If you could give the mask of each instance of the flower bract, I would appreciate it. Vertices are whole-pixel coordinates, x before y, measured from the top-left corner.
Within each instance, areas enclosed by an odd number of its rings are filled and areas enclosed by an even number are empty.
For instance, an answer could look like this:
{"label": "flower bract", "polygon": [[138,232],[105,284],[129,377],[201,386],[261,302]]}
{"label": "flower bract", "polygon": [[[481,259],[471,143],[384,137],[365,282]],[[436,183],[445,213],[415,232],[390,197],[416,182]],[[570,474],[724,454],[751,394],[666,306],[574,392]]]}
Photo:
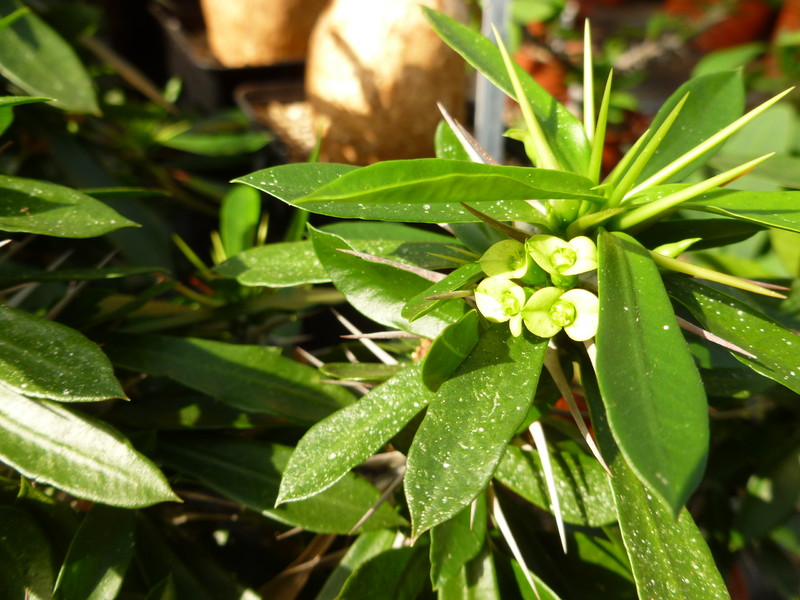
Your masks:
{"label": "flower bract", "polygon": [[593,270],[597,268],[597,250],[593,241],[586,236],[579,236],[567,241],[554,236],[544,235],[534,235],[526,241],[525,246],[530,256],[539,266],[550,274],[567,275],[576,275]]}
{"label": "flower bract", "polygon": [[554,336],[563,329],[569,337],[576,341],[585,341],[595,336],[598,324],[599,301],[596,295],[584,289],[573,289],[566,292],[558,288],[548,287],[536,291],[528,300],[522,310],[522,316],[525,327],[537,336],[546,338]]}

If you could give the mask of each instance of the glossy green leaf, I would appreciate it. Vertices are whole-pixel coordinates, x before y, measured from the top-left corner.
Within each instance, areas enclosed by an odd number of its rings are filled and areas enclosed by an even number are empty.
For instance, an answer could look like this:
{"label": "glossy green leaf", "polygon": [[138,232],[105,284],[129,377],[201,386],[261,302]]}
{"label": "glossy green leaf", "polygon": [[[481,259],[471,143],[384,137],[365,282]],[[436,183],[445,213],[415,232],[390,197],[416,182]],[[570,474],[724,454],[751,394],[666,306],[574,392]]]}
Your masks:
{"label": "glossy green leaf", "polygon": [[629,236],[602,232],[598,238],[599,263],[598,272],[598,293],[600,300],[599,326],[596,338],[598,380],[608,415],[609,426],[620,449],[637,475],[677,514],[700,481],[705,466],[709,440],[707,404],[701,380],[677,323],[658,270],[645,250]]}
{"label": "glossy green leaf", "polygon": [[479,262],[470,262],[460,266],[450,273],[442,280],[434,284],[407,302],[400,313],[403,317],[414,320],[422,316],[434,308],[442,300],[429,300],[428,297],[454,291],[464,288],[477,281],[483,274]]}
{"label": "glossy green leaf", "polygon": [[796,444],[766,468],[752,475],[747,484],[747,494],[742,502],[735,529],[747,540],[765,536],[788,520],[796,511],[797,503],[800,497],[800,444]]}
{"label": "glossy green leaf", "polygon": [[236,179],[233,183],[242,183],[254,187],[282,200],[300,198],[329,183],[341,176],[359,168],[355,166],[332,163],[294,163],[270,168],[254,172]]}
{"label": "glossy green leaf", "polygon": [[767,192],[726,190],[720,189],[702,195],[684,204],[682,208],[700,210],[712,213],[720,214],[760,225],[796,232],[800,232],[800,191],[771,191]]}
{"label": "glossy green leaf", "polygon": [[505,324],[499,324],[487,329],[471,353],[449,380],[440,387],[436,399],[431,403],[409,451],[405,487],[415,536],[451,517],[465,507],[486,487],[505,451],[506,446],[525,418],[536,391],[547,342],[534,337],[526,331],[519,337],[513,338]]}
{"label": "glossy green leaf", "polygon": [[214,271],[220,275],[234,278],[240,283],[248,286],[287,287],[298,285],[329,282],[330,278],[317,258],[310,240],[269,244],[250,249],[237,254],[215,267]]}
{"label": "glossy green leaf", "polygon": [[486,498],[483,494],[477,498],[474,513],[471,505],[463,509],[453,517],[431,529],[431,550],[430,554],[431,568],[431,578],[434,589],[439,589],[450,579],[457,577],[468,562],[475,558],[484,546],[486,531]]}
{"label": "glossy green leaf", "polygon": [[456,160],[471,161],[470,157],[452,130],[443,119],[437,127],[434,138],[434,145],[437,158]]}
{"label": "glossy green leaf", "polygon": [[168,270],[158,267],[107,267],[92,269],[68,269],[48,270],[20,268],[8,268],[0,269],[0,285],[9,286],[19,283],[38,281],[38,282],[51,281],[86,281],[115,279],[137,275],[141,275],[157,273],[166,273]]}
{"label": "glossy green leaf", "polygon": [[125,394],[115,377],[110,362],[97,345],[75,330],[61,324],[41,318],[13,308],[0,305],[0,382],[6,387],[24,395],[66,402],[98,401],[113,398],[125,398]]}
{"label": "glossy green leaf", "polygon": [[476,310],[471,310],[458,321],[447,327],[442,332],[434,341],[426,355],[422,370],[422,378],[427,388],[433,391],[437,391],[443,382],[447,380],[452,374],[470,354],[479,340],[480,334],[480,319]]}
{"label": "glossy green leaf", "polygon": [[501,600],[501,595],[498,587],[497,576],[490,546],[486,544],[478,555],[462,567],[458,574],[446,580],[438,592],[438,600]]}
{"label": "glossy green leaf", "polygon": [[273,140],[272,136],[264,130],[225,131],[204,131],[197,129],[189,129],[158,140],[161,145],[170,148],[204,156],[218,157],[233,156],[255,152],[263,148]]}
{"label": "glossy green leaf", "polygon": [[[379,499],[380,492],[367,481],[349,473],[337,483],[315,497],[275,508],[281,476],[292,452],[291,448],[247,439],[225,438],[188,438],[161,442],[159,446],[159,456],[164,462],[184,475],[197,480],[233,500],[280,522],[319,533],[347,534]],[[385,502],[358,530],[364,531],[394,527],[406,522]]]}
{"label": "glossy green leaf", "polygon": [[348,578],[361,564],[383,552],[390,550],[397,536],[396,531],[386,530],[378,530],[360,534],[347,551],[326,581],[315,600],[335,600]]}
{"label": "glossy green leaf", "polygon": [[345,584],[337,600],[374,600],[379,592],[382,600],[415,600],[423,587],[428,574],[427,548],[421,542],[414,546],[392,549],[377,555],[359,566]]}
{"label": "glossy green leaf", "polygon": [[134,222],[127,219],[109,207],[87,195],[66,187],[36,180],[0,175],[0,230],[11,232],[24,232],[58,237],[81,238],[97,237],[124,227],[137,226]]}
{"label": "glossy green leaf", "polygon": [[87,513],[70,547],[58,577],[53,594],[53,600],[71,600],[77,598],[89,600],[104,600],[116,597],[121,587],[135,547],[135,516],[132,511],[104,506],[97,504]]}
{"label": "glossy green leaf", "polygon": [[320,372],[324,375],[340,380],[359,381],[382,381],[396,374],[403,369],[403,365],[398,365],[378,363],[326,363],[320,367]]}
{"label": "glossy green leaf", "polygon": [[588,179],[574,174],[539,169],[486,165],[456,160],[434,159],[419,159],[403,161],[388,161],[350,171],[309,193],[301,186],[280,187],[272,181],[283,178],[282,167],[249,175],[237,180],[262,190],[298,208],[335,217],[410,222],[477,222],[478,218],[462,207],[463,202],[499,220],[522,220],[530,222],[543,222],[544,216],[523,200],[557,198],[598,201],[602,199],[590,189],[594,186]]}
{"label": "glossy green leaf", "polygon": [[28,513],[20,509],[6,506],[0,506],[0,563],[3,567],[0,571],[0,596],[7,599],[51,600],[55,575],[49,540],[35,519]]}
{"label": "glossy green leaf", "polygon": [[702,57],[694,67],[692,71],[692,76],[695,77],[721,71],[728,71],[744,67],[747,63],[765,53],[768,48],[767,43],[759,42],[746,43],[720,49],[711,52]]}
{"label": "glossy green leaf", "polygon": [[511,564],[520,594],[523,600],[562,600],[536,573],[528,572],[537,586],[537,593],[532,590],[530,584],[525,576],[522,566],[513,559]]}
{"label": "glossy green leaf", "polygon": [[316,253],[338,290],[344,294],[348,301],[355,309],[378,323],[425,337],[434,338],[445,327],[459,318],[467,309],[462,300],[452,300],[441,304],[427,315],[411,323],[399,315],[402,308],[409,299],[429,286],[429,281],[415,274],[400,270],[388,265],[373,263],[338,250],[353,248],[339,236],[312,229],[312,238]]}
{"label": "glossy green leaf", "polygon": [[[596,383],[591,376],[585,376],[583,380],[600,449],[613,474],[610,480],[616,503],[620,529],[631,565],[640,598],[687,600],[730,600],[728,592],[705,540],[686,508],[682,508],[677,516],[645,488],[614,441],[606,415],[607,400],[600,398]],[[591,365],[581,367],[591,369]]]}
{"label": "glossy green leaf", "polygon": [[[688,97],[677,118],[655,153],[637,178],[638,183],[643,181],[741,116],[744,108],[744,89],[741,72],[737,71],[725,71],[702,76],[691,80],[680,86],[660,108],[650,127],[651,132],[655,132],[679,102],[688,94]],[[673,178],[678,181],[701,166],[715,152],[711,152],[695,161]],[[707,110],[709,106],[715,107],[712,111]]]}
{"label": "glossy green leaf", "polygon": [[111,427],[70,410],[62,405],[44,400],[30,400],[0,385],[0,459],[30,479],[54,486],[81,498],[111,505],[131,508],[147,506],[161,502],[178,500],[170,488],[163,474],[151,461],[133,449],[127,439]]}
{"label": "glossy green leaf", "polygon": [[[564,522],[593,527],[609,524],[616,520],[616,513],[607,474],[595,458],[581,451],[571,443],[564,449],[551,448],[551,464],[558,494],[562,515]],[[509,446],[495,473],[495,478],[506,487],[535,505],[549,512],[551,502],[538,452],[534,450],[527,451],[515,446]]]}
{"label": "glossy green leaf", "polygon": [[53,99],[39,97],[17,96],[0,97],[0,135],[5,132],[14,120],[14,114],[12,108],[19,105],[38,102],[48,101]]}
{"label": "glossy green leaf", "polygon": [[756,372],[800,393],[800,336],[774,322],[760,310],[718,289],[689,278],[673,276],[666,280],[668,293],[690,311],[705,329],[755,355],[755,360],[733,352],[736,358]]}
{"label": "glossy green leaf", "polygon": [[153,375],[166,376],[190,388],[207,394],[229,405],[249,411],[270,413],[296,423],[311,424],[353,401],[352,395],[340,387],[321,383],[319,374],[315,369],[281,356],[279,348],[247,345],[239,345],[200,339],[142,335],[116,336],[105,348],[113,363],[119,366]]}
{"label": "glossy green leaf", "polygon": [[261,214],[261,196],[258,191],[250,187],[242,185],[236,185],[224,196],[220,210],[220,222],[219,231],[221,240],[226,256],[230,257],[250,248],[254,245]]}
{"label": "glossy green leaf", "polygon": [[[584,174],[588,173],[591,150],[582,123],[563,106],[553,98],[521,68],[517,66],[517,73],[521,81],[524,91],[558,161],[565,169],[575,173]],[[426,16],[434,29],[444,41],[460,54],[473,66],[510,97],[515,98],[512,84],[498,48],[489,40],[476,31],[442,14],[423,7]]]}
{"label": "glossy green leaf", "polygon": [[374,388],[359,401],[331,415],[310,428],[298,444],[287,466],[280,488],[279,502],[291,502],[315,495],[332,485],[352,469],[372,456],[430,402],[434,395],[422,385],[419,365],[414,363],[383,384]]}
{"label": "glossy green leaf", "polygon": [[[73,50],[53,29],[33,13],[28,13],[3,30],[0,36],[0,73],[15,85],[34,96],[43,96],[55,99],[54,105],[68,112],[99,114],[95,91],[90,77]],[[24,5],[17,0],[1,0],[0,5],[0,15],[8,15]]]}

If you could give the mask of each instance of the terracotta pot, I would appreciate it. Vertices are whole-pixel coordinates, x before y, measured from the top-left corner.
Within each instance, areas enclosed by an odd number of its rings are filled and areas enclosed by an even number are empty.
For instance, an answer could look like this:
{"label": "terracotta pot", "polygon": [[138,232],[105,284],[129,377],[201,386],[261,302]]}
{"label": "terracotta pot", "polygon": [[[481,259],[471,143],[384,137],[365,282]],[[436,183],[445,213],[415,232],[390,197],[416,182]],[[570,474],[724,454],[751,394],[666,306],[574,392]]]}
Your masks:
{"label": "terracotta pot", "polygon": [[201,0],[209,44],[214,55],[222,65],[233,68],[268,65],[286,61],[302,60],[307,52],[309,36],[318,17],[327,4],[329,0]]}
{"label": "terracotta pot", "polygon": [[439,39],[422,15],[420,4],[428,6],[463,21],[469,16],[464,0],[334,0],[320,19],[311,37],[306,75],[306,94],[315,111],[319,130],[323,133],[322,157],[327,161],[366,164],[382,160],[433,156],[433,134],[441,117],[435,103],[440,102],[457,118],[462,118],[465,110],[466,69],[462,59]]}

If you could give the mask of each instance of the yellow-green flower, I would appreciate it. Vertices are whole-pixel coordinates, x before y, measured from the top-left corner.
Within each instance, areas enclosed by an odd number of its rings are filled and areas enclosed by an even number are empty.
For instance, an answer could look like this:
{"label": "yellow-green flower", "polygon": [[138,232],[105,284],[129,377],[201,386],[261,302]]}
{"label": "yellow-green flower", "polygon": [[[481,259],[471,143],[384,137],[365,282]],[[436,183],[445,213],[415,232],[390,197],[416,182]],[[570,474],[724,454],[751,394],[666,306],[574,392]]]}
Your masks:
{"label": "yellow-green flower", "polygon": [[579,236],[567,241],[554,236],[544,235],[534,235],[526,241],[525,246],[527,251],[533,260],[543,269],[550,274],[563,275],[576,275],[593,270],[597,268],[597,249],[595,243],[587,237]]}
{"label": "yellow-green flower", "polygon": [[480,282],[475,291],[475,299],[478,310],[488,321],[499,323],[508,322],[512,335],[519,336],[522,330],[522,320],[521,311],[526,301],[527,296],[525,290],[520,286],[505,278],[499,277],[489,277]]}
{"label": "yellow-green flower", "polygon": [[566,291],[553,287],[537,290],[527,301],[521,313],[526,328],[539,337],[548,338],[553,336],[563,329],[569,337],[576,341],[585,341],[595,336],[598,324],[599,301],[596,295],[584,289],[573,289]]}

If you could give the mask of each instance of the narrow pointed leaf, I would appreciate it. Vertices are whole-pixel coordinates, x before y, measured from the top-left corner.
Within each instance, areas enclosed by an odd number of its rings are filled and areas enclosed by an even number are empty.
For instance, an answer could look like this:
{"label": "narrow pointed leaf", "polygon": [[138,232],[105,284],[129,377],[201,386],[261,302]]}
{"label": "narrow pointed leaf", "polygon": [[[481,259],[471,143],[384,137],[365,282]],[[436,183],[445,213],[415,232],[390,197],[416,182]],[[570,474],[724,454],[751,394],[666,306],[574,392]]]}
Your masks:
{"label": "narrow pointed leaf", "polygon": [[124,227],[137,226],[132,222],[101,202],[85,194],[60,185],[29,179],[0,175],[0,231],[33,233],[58,237],[77,238],[86,238],[99,236]]}
{"label": "narrow pointed leaf", "polygon": [[[367,481],[351,473],[317,496],[303,501],[288,504],[274,508],[281,478],[292,451],[289,447],[246,439],[197,437],[160,442],[159,447],[160,458],[184,475],[200,482],[233,500],[280,522],[319,533],[347,534],[368,510],[376,504],[380,496],[379,491]],[[358,530],[363,531],[395,527],[406,522],[385,502]]]}
{"label": "narrow pointed leaf", "polygon": [[299,188],[283,189],[271,183],[282,176],[282,167],[252,174],[238,180],[258,188],[293,206],[316,213],[343,218],[356,218],[388,221],[442,223],[478,222],[477,218],[463,208],[463,202],[499,220],[522,220],[535,223],[544,217],[524,200],[554,198],[600,201],[600,197],[590,189],[594,186],[587,178],[574,174],[542,169],[490,165],[443,159],[418,159],[402,161],[388,161],[350,171],[309,193]]}
{"label": "narrow pointed leaf", "polygon": [[[690,80],[678,88],[662,106],[654,119],[650,129],[652,136],[680,101],[689,94],[679,115],[655,153],[637,178],[640,183],[711,136],[740,117],[744,108],[744,88],[740,71],[726,71],[703,76]],[[696,160],[676,175],[673,179],[678,180],[700,167],[714,152],[710,152]],[[713,106],[715,110],[709,111],[708,106]]]}
{"label": "narrow pointed leaf", "polygon": [[[55,99],[55,106],[70,112],[99,114],[96,95],[91,78],[70,45],[34,13],[29,12],[3,30],[0,36],[0,73],[18,87],[35,96],[43,96]],[[24,5],[16,0],[1,0],[0,5],[0,15],[8,15]]]}
{"label": "narrow pointed leaf", "polygon": [[300,441],[288,462],[280,487],[279,503],[297,501],[319,493],[335,483],[351,470],[375,454],[418,413],[424,409],[434,395],[423,386],[420,376],[420,364],[408,367],[383,384],[373,389],[359,401],[327,417],[309,429]]}
{"label": "narrow pointed leaf", "polygon": [[658,270],[644,249],[630,237],[602,232],[598,239],[599,260],[598,281],[600,304],[599,326],[597,334],[597,365],[599,384],[608,414],[609,426],[620,449],[640,479],[677,514],[700,481],[705,465],[709,439],[707,405],[701,380],[677,323]]}
{"label": "narrow pointed leaf", "polygon": [[0,383],[17,392],[31,397],[46,398],[62,402],[77,402],[98,401],[114,398],[125,398],[125,394],[115,377],[110,361],[94,342],[90,341],[77,331],[61,324],[41,318],[13,308],[0,305]]}
{"label": "narrow pointed leaf", "polygon": [[116,597],[121,587],[135,548],[135,515],[133,511],[109,507],[97,504],[88,512],[71,544],[55,585],[53,600],[70,600],[76,598],[91,600],[104,600]]}
{"label": "narrow pointed leaf", "polygon": [[61,281],[67,282],[72,281],[87,281],[115,279],[131,276],[158,273],[167,273],[167,270],[159,267],[104,267],[93,269],[61,269],[49,271],[40,269],[12,268],[0,270],[0,285],[5,286],[28,282]]}
{"label": "narrow pointed leaf", "polygon": [[520,337],[512,338],[505,323],[488,328],[471,353],[450,379],[440,387],[435,401],[431,403],[409,451],[405,488],[414,529],[415,536],[448,519],[470,503],[487,485],[492,476],[508,442],[521,425],[527,414],[536,390],[547,343],[525,331]]}
{"label": "narrow pointed leaf", "polygon": [[231,406],[254,412],[266,412],[299,424],[311,424],[353,401],[352,395],[341,387],[323,384],[317,370],[282,356],[279,348],[249,345],[240,345],[200,339],[149,335],[120,335],[109,342],[105,348],[115,365],[153,375],[166,376],[190,388],[207,394]]}
{"label": "narrow pointed leaf", "polygon": [[[536,116],[559,163],[566,169],[574,173],[587,174],[589,167],[590,147],[582,123],[551,96],[521,68],[517,66],[517,71],[526,95]],[[426,16],[435,30],[443,40],[493,83],[512,98],[516,97],[498,47],[478,32],[442,14],[423,7]]]}
{"label": "narrow pointed leaf", "polygon": [[637,587],[639,598],[656,599],[668,598],[676,600],[729,600],[728,592],[704,538],[685,507],[676,515],[646,489],[615,442],[606,413],[608,401],[600,398],[594,377],[586,376],[584,383],[599,445],[613,474],[610,480],[616,504],[620,528]]}
{"label": "narrow pointed leaf", "polygon": [[722,291],[689,278],[674,276],[666,279],[668,292],[691,312],[704,328],[755,355],[754,360],[733,352],[736,358],[758,373],[800,393],[800,336],[772,321],[761,311]]}
{"label": "narrow pointed leaf", "polygon": [[320,372],[326,376],[341,380],[356,381],[379,382],[385,380],[398,373],[403,367],[402,365],[367,362],[349,363],[351,362],[332,362],[324,364],[320,368]]}
{"label": "narrow pointed leaf", "polygon": [[411,322],[399,315],[403,306],[413,297],[427,288],[431,283],[420,276],[385,265],[373,263],[337,250],[342,249],[353,250],[352,246],[339,236],[312,229],[312,238],[317,255],[337,288],[358,311],[378,323],[425,337],[435,338],[442,329],[462,316],[467,309],[462,300],[452,300],[442,303],[425,316]]}
{"label": "narrow pointed leaf", "polygon": [[0,385],[0,460],[13,467],[28,478],[57,487],[77,497],[116,506],[133,508],[147,506],[161,502],[178,500],[170,488],[163,474],[151,461],[133,449],[127,439],[109,426],[72,411],[62,405],[44,400],[30,400]]}

